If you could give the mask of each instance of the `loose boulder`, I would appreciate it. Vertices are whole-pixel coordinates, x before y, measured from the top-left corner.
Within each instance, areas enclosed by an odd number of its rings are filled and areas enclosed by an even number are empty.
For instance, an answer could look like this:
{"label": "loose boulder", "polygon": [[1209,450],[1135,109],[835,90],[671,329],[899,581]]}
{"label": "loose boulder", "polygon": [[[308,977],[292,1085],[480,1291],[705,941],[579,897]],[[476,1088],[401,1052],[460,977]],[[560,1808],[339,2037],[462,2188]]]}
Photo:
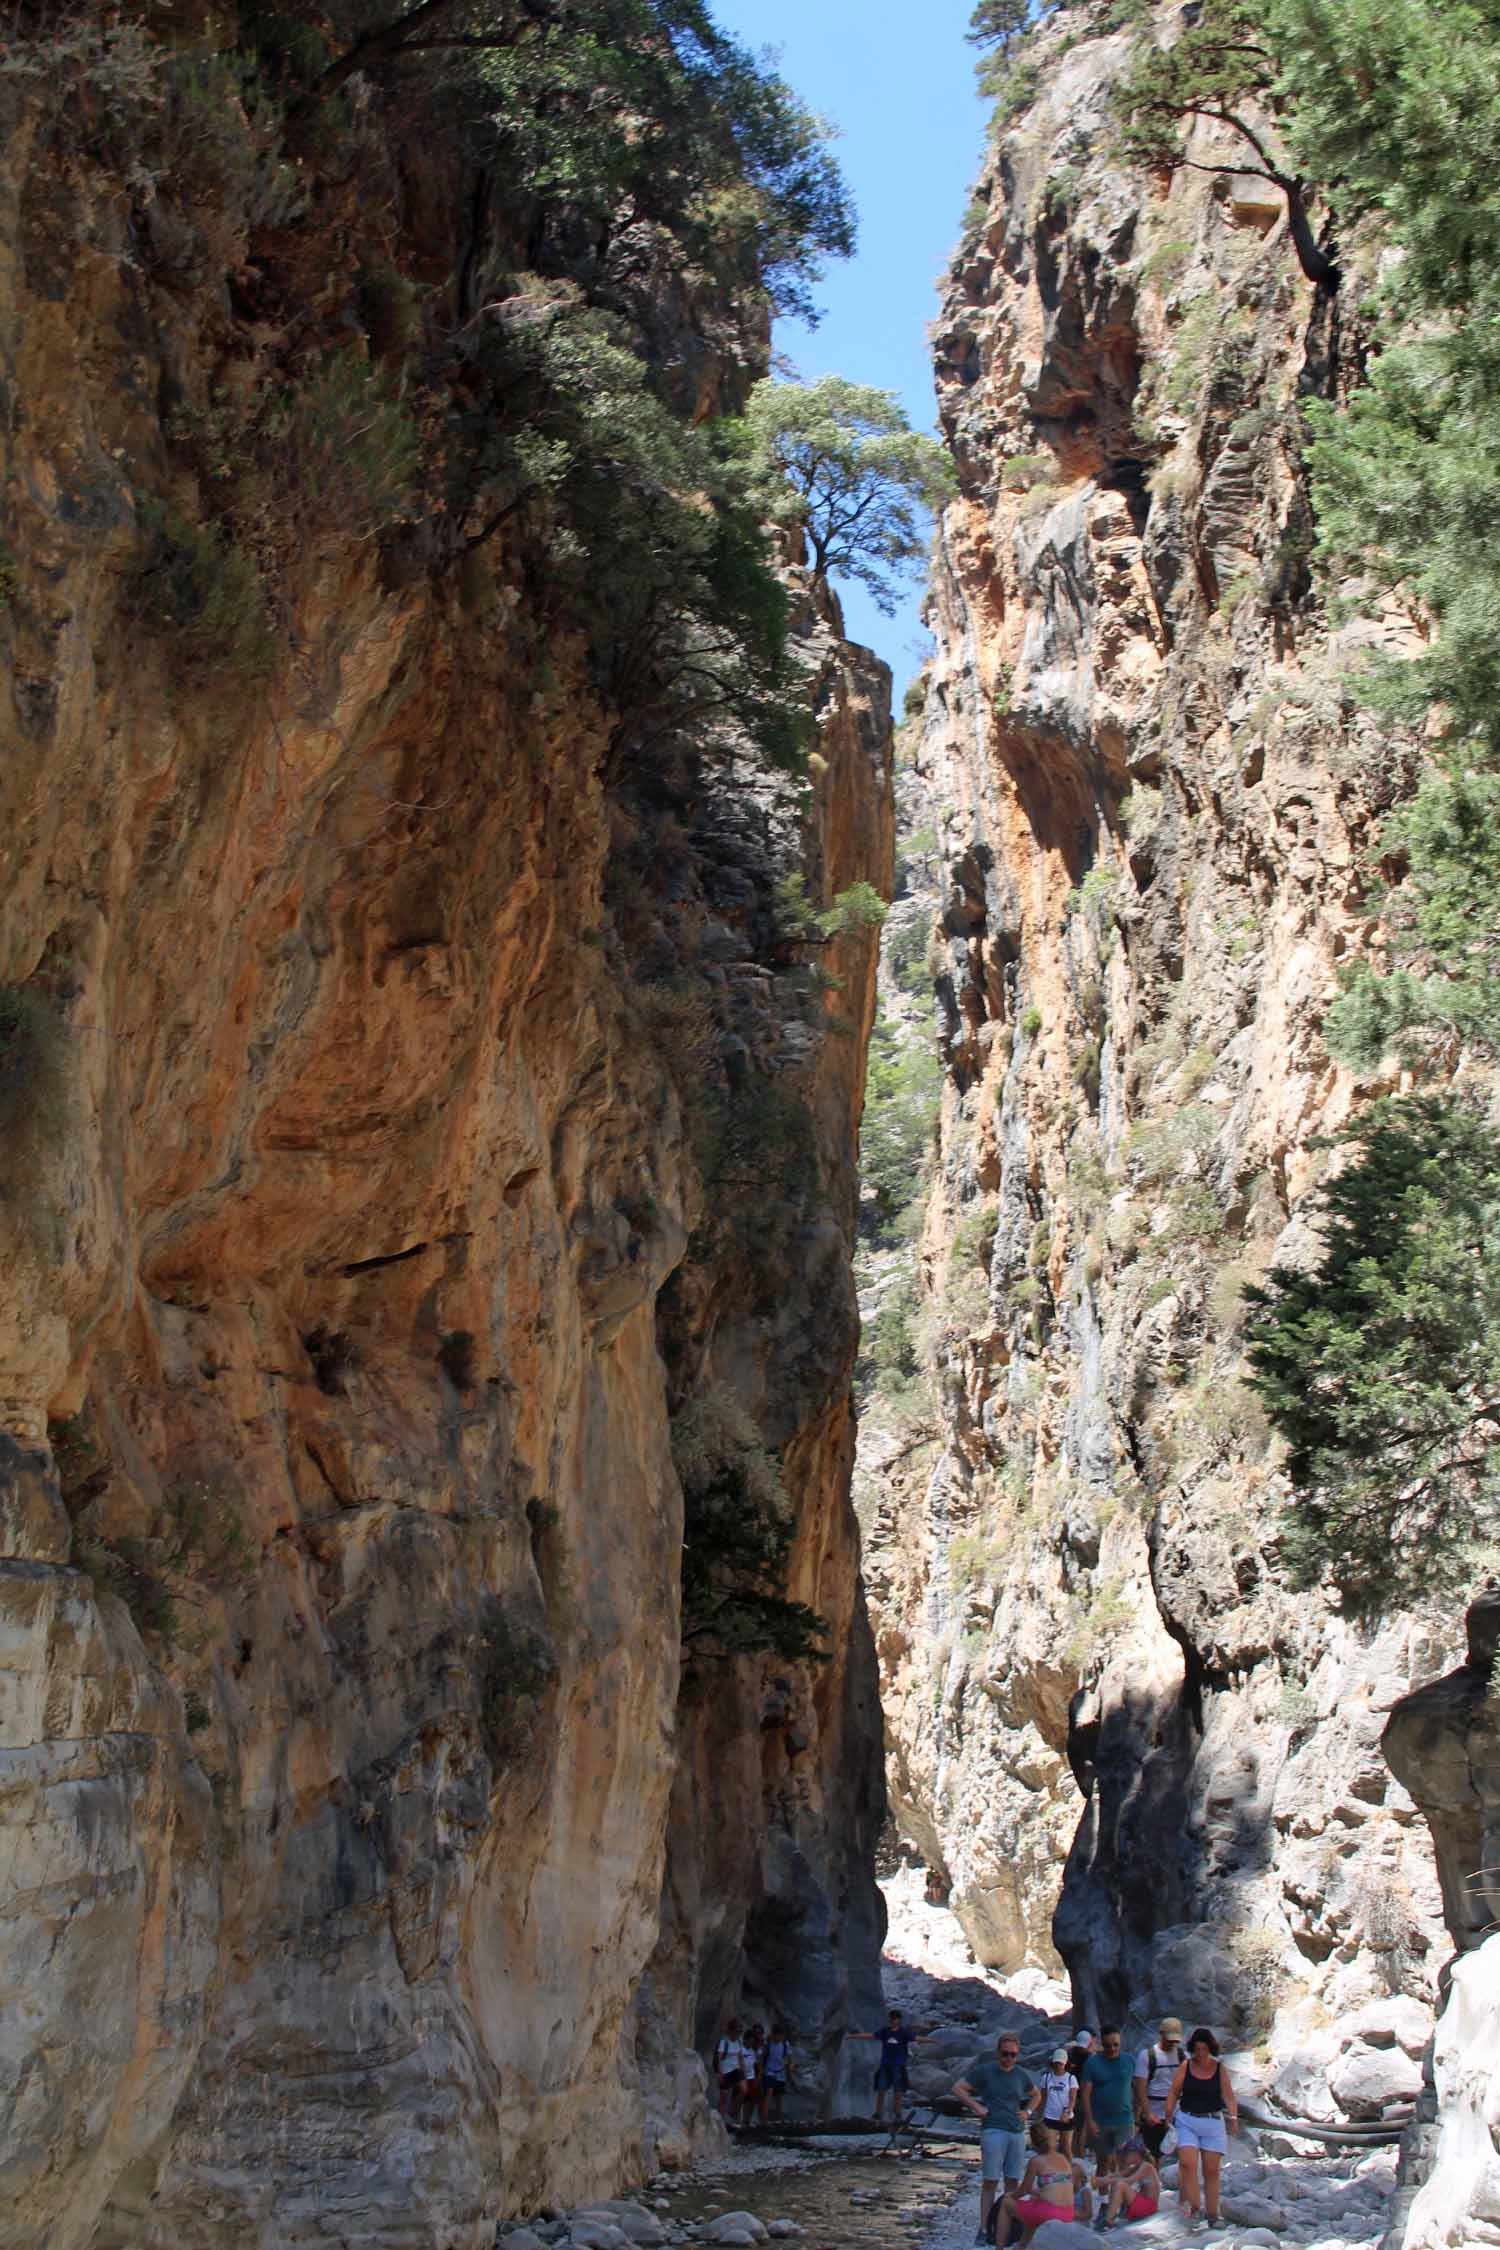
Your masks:
{"label": "loose boulder", "polygon": [[1387,2104],[1414,2100],[1421,2088],[1422,2076],[1419,2064],[1400,2047],[1378,2049],[1358,2045],[1346,2051],[1331,2068],[1328,2077],[1329,2088],[1341,2110],[1352,2119],[1379,2119]]}
{"label": "loose boulder", "polygon": [[735,2246],[735,2250],[743,2250],[743,2246],[762,2242],[768,2239],[769,2229],[757,2216],[745,2211],[731,2211],[720,2215],[705,2231],[706,2240],[715,2244]]}

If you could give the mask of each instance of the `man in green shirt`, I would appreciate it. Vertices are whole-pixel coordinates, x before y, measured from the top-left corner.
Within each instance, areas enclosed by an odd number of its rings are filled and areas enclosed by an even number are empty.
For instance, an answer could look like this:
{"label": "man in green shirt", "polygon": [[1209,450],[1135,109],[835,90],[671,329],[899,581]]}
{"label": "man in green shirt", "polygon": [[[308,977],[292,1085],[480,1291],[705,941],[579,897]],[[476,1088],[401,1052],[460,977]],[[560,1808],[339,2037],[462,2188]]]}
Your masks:
{"label": "man in green shirt", "polygon": [[995,2056],[977,2055],[954,2084],[953,2094],[980,2118],[981,2178],[980,2222],[975,2244],[988,2243],[988,2219],[1002,2177],[1008,2190],[1017,2187],[1027,2159],[1024,2121],[1034,2113],[1041,2101],[1041,2087],[1019,2063],[1020,2047],[1016,2034],[1000,2034]]}
{"label": "man in green shirt", "polygon": [[1134,2133],[1134,2057],[1123,2052],[1122,2035],[1119,2026],[1101,2025],[1101,2051],[1086,2060],[1080,2080],[1085,2139],[1095,2144],[1100,2174],[1113,2172],[1116,2153]]}

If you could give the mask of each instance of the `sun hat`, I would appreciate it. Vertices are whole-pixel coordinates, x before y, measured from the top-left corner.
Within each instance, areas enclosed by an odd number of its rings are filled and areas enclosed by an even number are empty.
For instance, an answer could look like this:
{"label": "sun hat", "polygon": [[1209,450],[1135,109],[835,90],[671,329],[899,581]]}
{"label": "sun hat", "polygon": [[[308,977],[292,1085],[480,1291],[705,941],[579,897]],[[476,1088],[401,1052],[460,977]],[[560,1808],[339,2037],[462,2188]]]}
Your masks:
{"label": "sun hat", "polygon": [[1060,2047],[1051,2054],[1051,2060],[1054,2065],[1063,2064],[1067,2061],[1067,2049]]}
{"label": "sun hat", "polygon": [[1183,2030],[1182,2020],[1174,2016],[1165,2016],[1160,2021],[1159,2028],[1162,2034],[1174,2040],[1180,2040]]}

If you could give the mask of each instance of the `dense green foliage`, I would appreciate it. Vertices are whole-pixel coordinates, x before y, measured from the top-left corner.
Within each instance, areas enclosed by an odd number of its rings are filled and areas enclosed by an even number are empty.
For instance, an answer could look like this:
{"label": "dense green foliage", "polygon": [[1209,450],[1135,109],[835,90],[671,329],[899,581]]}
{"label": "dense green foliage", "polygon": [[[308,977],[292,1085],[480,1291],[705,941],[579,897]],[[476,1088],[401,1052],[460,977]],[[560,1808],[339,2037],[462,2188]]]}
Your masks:
{"label": "dense green foliage", "polygon": [[1273,1270],[1264,1288],[1246,1292],[1255,1312],[1250,1379],[1285,1438],[1298,1499],[1283,1523],[1282,1553],[1296,1583],[1313,1584],[1330,1570],[1349,1608],[1359,1613],[1463,1585],[1480,1549],[1500,1537],[1500,1138],[1484,1117],[1464,1103],[1413,1097],[1372,1107],[1346,1137],[1355,1156],[1321,1193],[1325,1228],[1322,1256],[1311,1271]]}
{"label": "dense green foliage", "polygon": [[1414,1061],[1420,1058],[1422,1032],[1457,1033],[1473,1046],[1500,1052],[1500,773],[1438,767],[1425,773],[1413,798],[1386,823],[1384,849],[1405,858],[1405,879],[1375,893],[1396,966],[1382,975],[1365,969],[1348,979],[1324,1026],[1330,1049],[1357,1069],[1376,1069],[1391,1045],[1410,1044]]}
{"label": "dense green foliage", "polygon": [[871,1194],[881,1235],[893,1240],[902,1215],[923,1192],[927,1181],[939,1106],[942,1072],[936,1056],[924,1040],[902,1040],[897,1029],[883,1013],[878,1013],[872,1033],[860,1141],[860,1170],[863,1187]]}
{"label": "dense green foliage", "polygon": [[[1204,0],[1170,45],[1160,46],[1149,36],[1139,41],[1129,69],[1114,90],[1122,154],[1154,169],[1238,170],[1256,174],[1272,182],[1285,196],[1291,240],[1306,277],[1321,286],[1336,285],[1338,269],[1316,237],[1307,211],[1308,184],[1277,145],[1278,129],[1265,124],[1266,115],[1281,108],[1277,0]],[[1228,127],[1235,137],[1233,156],[1210,162],[1188,157],[1185,125],[1197,117]]]}
{"label": "dense green foliage", "polygon": [[143,493],[141,556],[126,582],[126,609],[196,666],[207,663],[221,625],[237,671],[266,671],[300,564],[332,536],[377,542],[395,583],[460,575],[492,540],[529,580],[526,614],[583,643],[614,727],[613,762],[648,762],[667,742],[722,756],[752,740],[781,765],[796,762],[805,728],[803,681],[785,657],[786,605],[741,409],[765,362],[771,311],[811,312],[810,291],[825,260],[852,247],[853,215],[823,127],[773,71],[717,27],[700,0],[244,0],[169,41],[153,7],[78,0],[63,20],[38,0],[0,0],[0,76],[30,104],[33,161],[92,167],[130,204],[140,270],[169,290],[223,292],[229,275],[252,274],[253,367],[224,359],[212,389],[174,390],[164,430],[174,458],[171,516]]}
{"label": "dense green foliage", "polygon": [[689,265],[724,289],[761,288],[782,312],[811,313],[810,288],[826,255],[847,255],[853,245],[854,215],[823,126],[779,76],[718,26],[704,0],[419,0],[404,9],[347,0],[334,13],[350,42],[319,77],[314,92],[325,100],[356,71],[406,83],[415,70],[442,79],[503,191],[528,209],[536,264],[548,265],[545,237],[565,212],[574,257],[586,229],[592,256],[629,229],[661,230],[678,245]]}
{"label": "dense green foliage", "polygon": [[826,1657],[827,1624],[806,1605],[786,1598],[785,1587],[795,1517],[777,1465],[751,1418],[728,1391],[718,1387],[691,1399],[672,1420],[672,1451],[684,1498],[682,1589],[683,1641],[689,1655],[725,1657],[767,1649],[787,1659]]}
{"label": "dense green foliage", "polygon": [[[1431,636],[1403,658],[1371,667],[1357,683],[1370,703],[1436,738],[1436,757],[1385,827],[1371,901],[1381,914],[1388,965],[1355,969],[1327,1019],[1329,1046],[1356,1067],[1374,1068],[1393,1043],[1413,1062],[1452,1063],[1460,1040],[1481,1057],[1500,1051],[1495,971],[1500,959],[1500,562],[1492,536],[1500,490],[1500,241],[1495,228],[1494,133],[1500,118],[1500,23],[1490,7],[1405,0],[1273,0],[1262,19],[1277,54],[1279,119],[1299,162],[1317,168],[1346,223],[1375,212],[1399,253],[1368,383],[1343,404],[1312,407],[1311,484],[1324,568],[1399,593],[1433,620]],[[1272,1421],[1288,1441],[1295,1494],[1282,1522],[1286,1560],[1303,1584],[1329,1575],[1353,1610],[1460,1586],[1500,1530],[1500,1138],[1478,1094],[1377,1103],[1347,1134],[1346,1163],[1323,1194],[1325,1232],[1319,1260],[1305,1273],[1277,1270],[1251,1299],[1250,1357]]]}
{"label": "dense green foliage", "polygon": [[897,581],[918,571],[925,559],[927,518],[954,489],[953,467],[939,442],[912,431],[894,395],[827,376],[811,386],[769,381],[757,386],[746,409],[764,508],[777,520],[797,527],[806,538],[815,577],[843,576],[862,583],[885,614],[894,612]]}

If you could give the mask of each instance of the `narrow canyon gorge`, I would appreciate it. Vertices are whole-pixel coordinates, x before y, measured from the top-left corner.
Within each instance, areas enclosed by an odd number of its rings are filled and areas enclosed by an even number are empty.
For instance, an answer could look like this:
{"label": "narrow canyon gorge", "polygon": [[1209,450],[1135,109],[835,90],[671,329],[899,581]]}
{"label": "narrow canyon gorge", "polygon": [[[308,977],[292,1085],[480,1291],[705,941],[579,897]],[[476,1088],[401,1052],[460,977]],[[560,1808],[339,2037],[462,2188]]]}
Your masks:
{"label": "narrow canyon gorge", "polygon": [[1358,1610],[1287,1564],[1288,1450],[1250,1370],[1251,1288],[1316,1261],[1335,1136],[1383,1094],[1489,1085],[1482,1049],[1356,1068],[1323,1040],[1341,976],[1384,946],[1370,869],[1436,735],[1355,695],[1349,668],[1427,646],[1423,605],[1317,564],[1305,406],[1341,407],[1365,381],[1391,249],[1376,221],[1343,230],[1337,286],[1309,268],[1301,190],[1246,164],[1242,126],[1186,107],[1170,165],[1121,145],[1118,94],[1145,42],[1170,50],[1194,9],[1026,7],[931,339],[945,470],[925,606],[931,651],[894,721],[889,667],[849,637],[816,523],[770,499],[752,444],[773,333],[850,231],[814,118],[696,8],[609,0],[128,6],[0,9],[0,646],[8,679],[0,804],[0,2250],[489,2250],[497,2223],[623,2194],[724,2151],[709,2064],[732,2011],[792,2024],[810,2114],[861,2109],[887,1922],[876,1864],[917,1863],[989,1982],[1061,2017],[1216,2024],[1269,2115],[1335,2128],[1408,2119],[1392,2244],[1500,2243],[1500,1940],[1500,1597],[1478,1544],[1467,1590]]}

